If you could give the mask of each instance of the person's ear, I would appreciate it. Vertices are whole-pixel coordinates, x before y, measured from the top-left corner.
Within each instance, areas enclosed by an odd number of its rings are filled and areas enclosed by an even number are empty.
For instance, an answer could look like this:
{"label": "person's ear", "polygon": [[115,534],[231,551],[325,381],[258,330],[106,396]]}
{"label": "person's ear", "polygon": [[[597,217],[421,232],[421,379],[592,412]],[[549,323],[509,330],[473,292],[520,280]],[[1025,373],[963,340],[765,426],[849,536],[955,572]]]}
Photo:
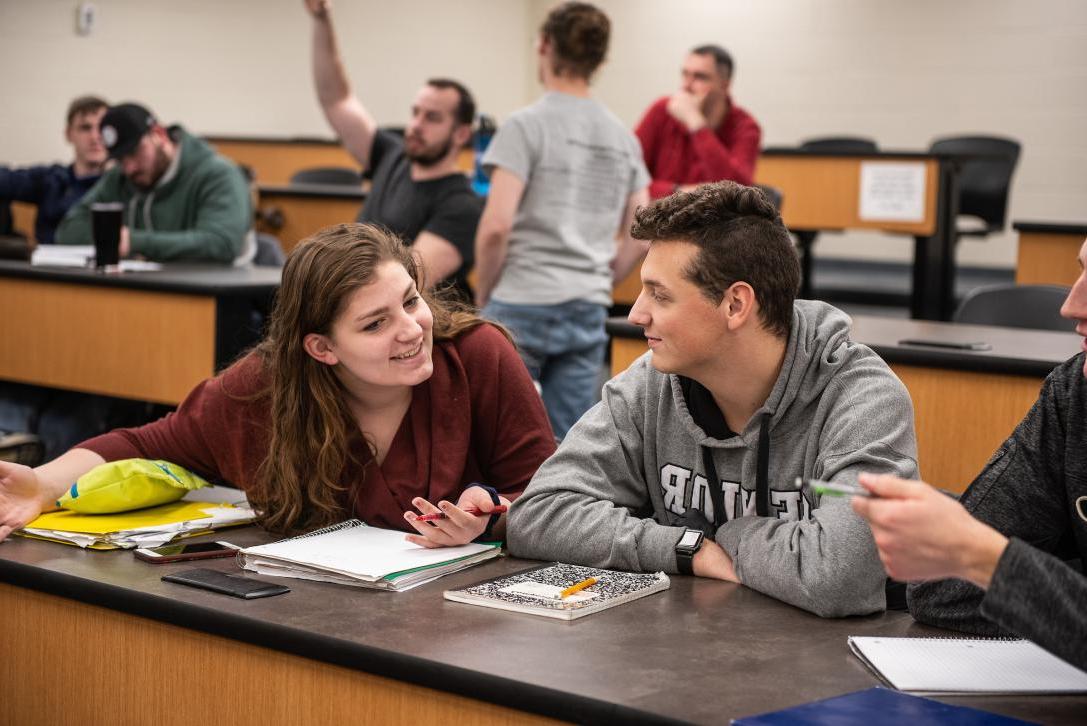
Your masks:
{"label": "person's ear", "polygon": [[726,325],[730,331],[738,330],[757,315],[757,303],[754,291],[750,284],[740,281],[732,284],[726,291],[719,307],[721,314],[725,316]]}
{"label": "person's ear", "polygon": [[314,359],[329,366],[337,365],[339,362],[338,358],[332,349],[332,345],[330,339],[325,335],[314,333],[310,333],[303,337],[303,347],[307,354]]}
{"label": "person's ear", "polygon": [[473,133],[471,124],[458,124],[453,135],[455,147],[458,148],[462,148],[466,147],[471,139]]}

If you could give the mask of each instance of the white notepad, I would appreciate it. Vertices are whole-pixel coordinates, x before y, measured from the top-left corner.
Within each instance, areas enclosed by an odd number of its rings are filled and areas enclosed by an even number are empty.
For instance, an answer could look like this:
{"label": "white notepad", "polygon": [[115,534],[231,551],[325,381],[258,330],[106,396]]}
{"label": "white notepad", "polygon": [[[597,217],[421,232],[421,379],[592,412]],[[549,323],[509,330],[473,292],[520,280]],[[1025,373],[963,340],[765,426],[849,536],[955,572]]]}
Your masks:
{"label": "white notepad", "polygon": [[371,527],[356,519],[283,541],[242,549],[238,555],[243,568],[267,575],[292,577],[393,590],[404,590],[499,555],[499,547],[489,544],[468,544],[456,547],[424,548],[405,540],[405,532]]}
{"label": "white notepad", "polygon": [[847,640],[851,649],[872,671],[894,688],[905,691],[941,694],[953,693],[962,694],[1087,693],[1087,672],[1082,671],[1026,640],[950,638],[851,637]]}

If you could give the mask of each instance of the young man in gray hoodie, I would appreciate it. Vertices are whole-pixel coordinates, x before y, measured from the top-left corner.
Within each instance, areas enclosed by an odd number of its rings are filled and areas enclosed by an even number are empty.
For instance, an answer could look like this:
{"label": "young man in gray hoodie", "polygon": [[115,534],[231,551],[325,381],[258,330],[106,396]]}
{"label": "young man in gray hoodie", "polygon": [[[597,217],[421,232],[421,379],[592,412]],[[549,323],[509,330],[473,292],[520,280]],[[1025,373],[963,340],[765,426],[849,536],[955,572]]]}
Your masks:
{"label": "young man in gray hoodie", "polygon": [[508,542],[513,555],[628,570],[679,572],[737,582],[824,617],[876,612],[885,609],[885,578],[870,531],[844,498],[823,497],[796,485],[797,476],[855,484],[859,471],[878,471],[911,478],[917,470],[912,404],[904,386],[874,352],[849,340],[849,318],[841,311],[817,301],[795,301],[800,269],[791,240],[777,212],[757,190],[726,181],[665,198],[638,211],[632,234],[651,243],[641,273],[643,289],[629,316],[644,329],[651,350],[604,387],[602,400],[572,428],[555,455],[544,464],[510,512]]}

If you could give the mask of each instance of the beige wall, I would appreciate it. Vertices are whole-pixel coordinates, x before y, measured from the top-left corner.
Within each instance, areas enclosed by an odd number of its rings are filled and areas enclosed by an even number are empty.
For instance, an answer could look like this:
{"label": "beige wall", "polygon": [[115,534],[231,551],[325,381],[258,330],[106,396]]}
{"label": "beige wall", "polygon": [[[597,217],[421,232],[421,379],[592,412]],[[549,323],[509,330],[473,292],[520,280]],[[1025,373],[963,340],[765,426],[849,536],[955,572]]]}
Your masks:
{"label": "beige wall", "polygon": [[[1012,189],[1011,217],[1085,221],[1087,215],[1087,3],[1076,0],[760,0],[598,0],[614,21],[610,60],[597,81],[597,95],[631,126],[652,99],[673,89],[684,51],[698,42],[720,42],[737,57],[735,98],[760,120],[767,145],[791,144],[813,135],[846,133],[872,136],[888,149],[919,149],[943,134],[994,133],[1017,137],[1025,147]],[[98,0],[98,26],[89,38],[74,35],[75,0],[0,0],[0,61],[5,69],[0,117],[0,162],[25,163],[66,156],[58,121],[69,97],[95,89],[113,99],[142,98],[166,119],[181,120],[198,133],[330,135],[313,100],[308,71],[308,20],[298,0]],[[402,123],[416,86],[428,75],[443,74],[464,79],[475,90],[483,109],[502,118],[537,95],[531,39],[551,0],[399,0],[338,0],[337,17],[348,66],[359,92],[382,123]],[[909,243],[900,238],[855,234],[823,237],[818,250],[824,255],[909,259]],[[988,242],[965,242],[960,251],[961,262],[1005,266],[1014,265],[1015,235],[1007,234]]]}

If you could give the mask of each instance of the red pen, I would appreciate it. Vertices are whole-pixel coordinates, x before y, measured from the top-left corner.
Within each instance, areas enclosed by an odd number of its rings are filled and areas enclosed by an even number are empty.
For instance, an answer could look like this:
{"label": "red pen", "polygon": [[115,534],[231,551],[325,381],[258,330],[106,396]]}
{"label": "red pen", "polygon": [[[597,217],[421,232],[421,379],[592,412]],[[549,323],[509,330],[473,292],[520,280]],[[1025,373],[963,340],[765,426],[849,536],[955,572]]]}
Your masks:
{"label": "red pen", "polygon": [[[505,513],[508,509],[507,505],[497,505],[489,512],[485,512],[475,507],[468,507],[462,511],[478,517],[485,516],[489,516],[495,514]],[[448,518],[444,511],[432,514],[420,515],[416,517],[416,521],[431,521]]]}

